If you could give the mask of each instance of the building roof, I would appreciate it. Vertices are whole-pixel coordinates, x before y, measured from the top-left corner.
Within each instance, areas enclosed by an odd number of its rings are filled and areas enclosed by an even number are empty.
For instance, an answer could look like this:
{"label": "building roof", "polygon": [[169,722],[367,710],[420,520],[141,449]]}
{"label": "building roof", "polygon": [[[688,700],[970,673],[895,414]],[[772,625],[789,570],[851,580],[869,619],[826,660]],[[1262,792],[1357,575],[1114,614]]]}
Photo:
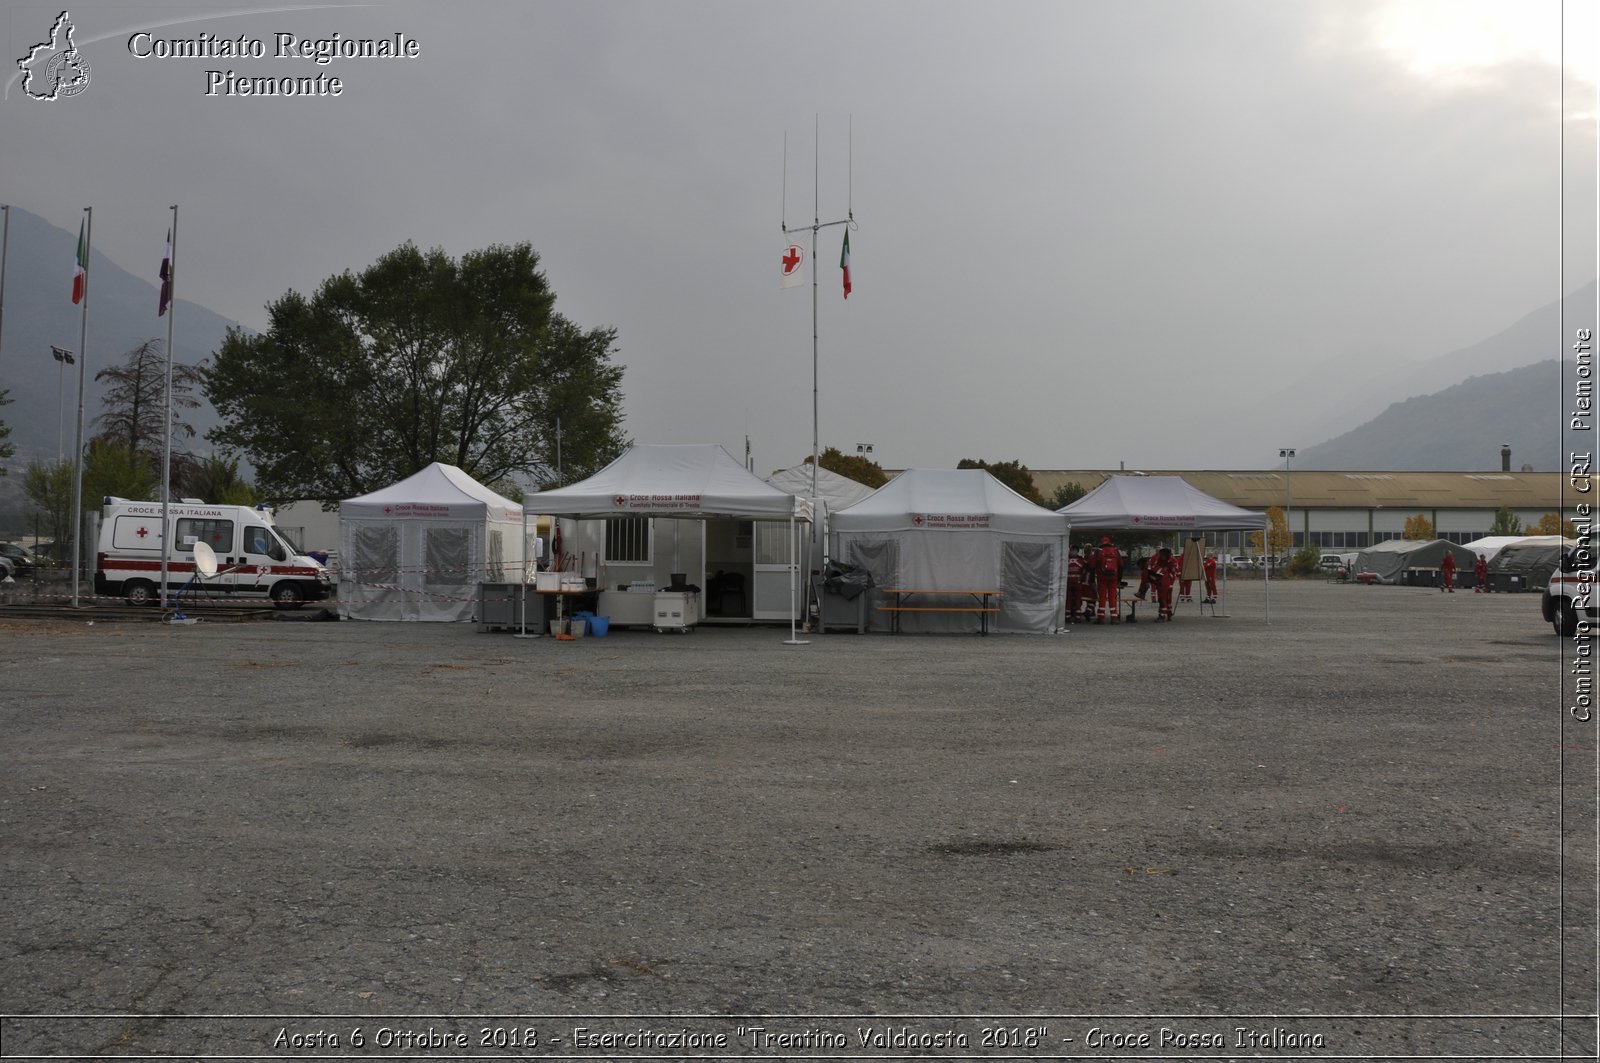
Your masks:
{"label": "building roof", "polygon": [[1112,475],[1179,476],[1203,492],[1240,507],[1256,509],[1285,505],[1291,485],[1295,508],[1344,509],[1404,508],[1413,509],[1499,509],[1555,511],[1560,507],[1568,476],[1559,472],[1387,472],[1293,470],[1289,480],[1283,470],[1150,470],[1135,473],[1123,470],[1033,470],[1035,486],[1047,497],[1063,484],[1074,481],[1090,492]]}

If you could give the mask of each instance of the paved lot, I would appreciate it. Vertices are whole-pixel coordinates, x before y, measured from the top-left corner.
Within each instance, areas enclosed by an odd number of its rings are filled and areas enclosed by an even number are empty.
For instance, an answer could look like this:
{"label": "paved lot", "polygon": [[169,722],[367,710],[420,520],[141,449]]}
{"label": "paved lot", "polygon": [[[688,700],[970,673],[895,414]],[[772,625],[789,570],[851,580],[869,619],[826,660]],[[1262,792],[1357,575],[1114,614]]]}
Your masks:
{"label": "paved lot", "polygon": [[[1313,583],[1274,584],[1268,625],[1258,583],[1234,583],[1230,618],[1078,629],[1063,636],[821,636],[787,647],[788,629],[707,628],[686,636],[624,631],[569,644],[479,633],[474,626],[340,623],[162,624],[0,620],[4,770],[0,777],[0,1012],[12,1015],[658,1015],[790,1015],[1182,1015],[1190,1018],[1054,1019],[1046,1039],[1057,1054],[1090,1051],[1091,1029],[1127,1034],[1099,1054],[1136,1053],[1138,1033],[1232,1031],[1238,1014],[1253,1028],[1324,1033],[1323,1054],[1593,1050],[1593,1023],[1524,1018],[1595,1010],[1595,731],[1567,716],[1557,638],[1537,617],[1537,598]],[[259,1054],[280,1027],[307,1037],[362,1021],[7,1020],[5,1052]]]}

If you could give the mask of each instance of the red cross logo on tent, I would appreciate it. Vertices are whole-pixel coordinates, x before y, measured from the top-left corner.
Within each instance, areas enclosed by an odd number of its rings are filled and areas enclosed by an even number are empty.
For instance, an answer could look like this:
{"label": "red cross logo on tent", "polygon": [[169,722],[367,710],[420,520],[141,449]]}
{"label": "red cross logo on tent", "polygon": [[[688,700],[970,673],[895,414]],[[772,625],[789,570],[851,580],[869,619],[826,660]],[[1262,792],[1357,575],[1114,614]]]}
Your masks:
{"label": "red cross logo on tent", "polygon": [[615,506],[619,508],[623,507],[625,505],[626,501],[625,497],[621,495],[616,495],[613,500]]}
{"label": "red cross logo on tent", "polygon": [[392,507],[387,505],[383,508],[386,515],[392,513]]}
{"label": "red cross logo on tent", "polygon": [[913,516],[913,523],[919,526],[924,523],[924,515],[918,514]]}
{"label": "red cross logo on tent", "polygon": [[1137,515],[1132,518],[1132,523],[1138,524],[1142,522],[1142,517]]}
{"label": "red cross logo on tent", "polygon": [[803,262],[804,252],[799,244],[790,244],[785,250],[782,260],[782,273],[784,277],[792,276],[797,272]]}
{"label": "red cross logo on tent", "polygon": [[148,535],[148,531],[147,528],[140,526],[136,532],[137,536],[142,539]]}

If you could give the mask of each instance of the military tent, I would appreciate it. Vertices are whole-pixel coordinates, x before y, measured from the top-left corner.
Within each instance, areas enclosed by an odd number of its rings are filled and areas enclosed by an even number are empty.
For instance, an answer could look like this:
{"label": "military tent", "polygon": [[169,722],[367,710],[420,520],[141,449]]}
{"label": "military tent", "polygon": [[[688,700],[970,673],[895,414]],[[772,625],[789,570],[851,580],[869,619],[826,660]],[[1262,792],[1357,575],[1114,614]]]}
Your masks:
{"label": "military tent", "polygon": [[1397,539],[1374,544],[1358,553],[1355,566],[1356,574],[1373,573],[1379,583],[1436,586],[1440,567],[1445,554],[1453,554],[1456,558],[1458,579],[1471,574],[1476,555],[1465,547],[1442,539],[1424,541]]}

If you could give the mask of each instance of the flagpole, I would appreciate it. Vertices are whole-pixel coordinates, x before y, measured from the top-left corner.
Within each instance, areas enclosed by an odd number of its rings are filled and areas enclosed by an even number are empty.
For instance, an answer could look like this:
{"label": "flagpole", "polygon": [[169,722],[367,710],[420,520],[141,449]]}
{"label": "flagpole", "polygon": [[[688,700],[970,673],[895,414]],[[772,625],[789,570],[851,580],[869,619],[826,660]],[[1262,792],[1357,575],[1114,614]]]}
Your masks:
{"label": "flagpole", "polygon": [[6,204],[0,204],[0,211],[4,216],[3,229],[0,229],[0,349],[3,349],[3,330],[5,283],[5,272],[9,240],[9,214],[10,206]]}
{"label": "flagpole", "polygon": [[80,579],[83,560],[82,527],[82,485],[84,460],[83,449],[84,414],[84,379],[87,360],[86,342],[89,301],[89,273],[88,266],[92,245],[92,207],[86,207],[84,224],[83,289],[78,367],[79,371],[75,449],[73,504],[74,521],[73,536],[72,606],[77,609],[80,599]]}
{"label": "flagpole", "polygon": [[[843,225],[854,228],[853,203],[845,219],[820,223],[820,160],[819,125],[814,119],[814,216],[812,225],[791,230],[785,222],[782,230],[787,235],[809,227],[811,234],[810,250],[813,278],[812,332],[813,390],[813,443],[811,467],[811,492],[813,541],[818,533],[816,522],[820,507],[818,499],[818,472],[820,465],[819,396],[819,283],[817,252],[817,237],[820,229]],[[785,136],[784,194],[786,203],[787,156],[787,141]]]}
{"label": "flagpole", "polygon": [[162,293],[158,297],[159,307],[168,317],[168,326],[165,375],[165,435],[162,470],[162,551],[160,588],[160,601],[162,610],[166,608],[170,559],[169,510],[171,487],[172,410],[173,344],[175,310],[174,306],[177,233],[177,205],[172,205],[172,219],[169,241],[169,250]]}

